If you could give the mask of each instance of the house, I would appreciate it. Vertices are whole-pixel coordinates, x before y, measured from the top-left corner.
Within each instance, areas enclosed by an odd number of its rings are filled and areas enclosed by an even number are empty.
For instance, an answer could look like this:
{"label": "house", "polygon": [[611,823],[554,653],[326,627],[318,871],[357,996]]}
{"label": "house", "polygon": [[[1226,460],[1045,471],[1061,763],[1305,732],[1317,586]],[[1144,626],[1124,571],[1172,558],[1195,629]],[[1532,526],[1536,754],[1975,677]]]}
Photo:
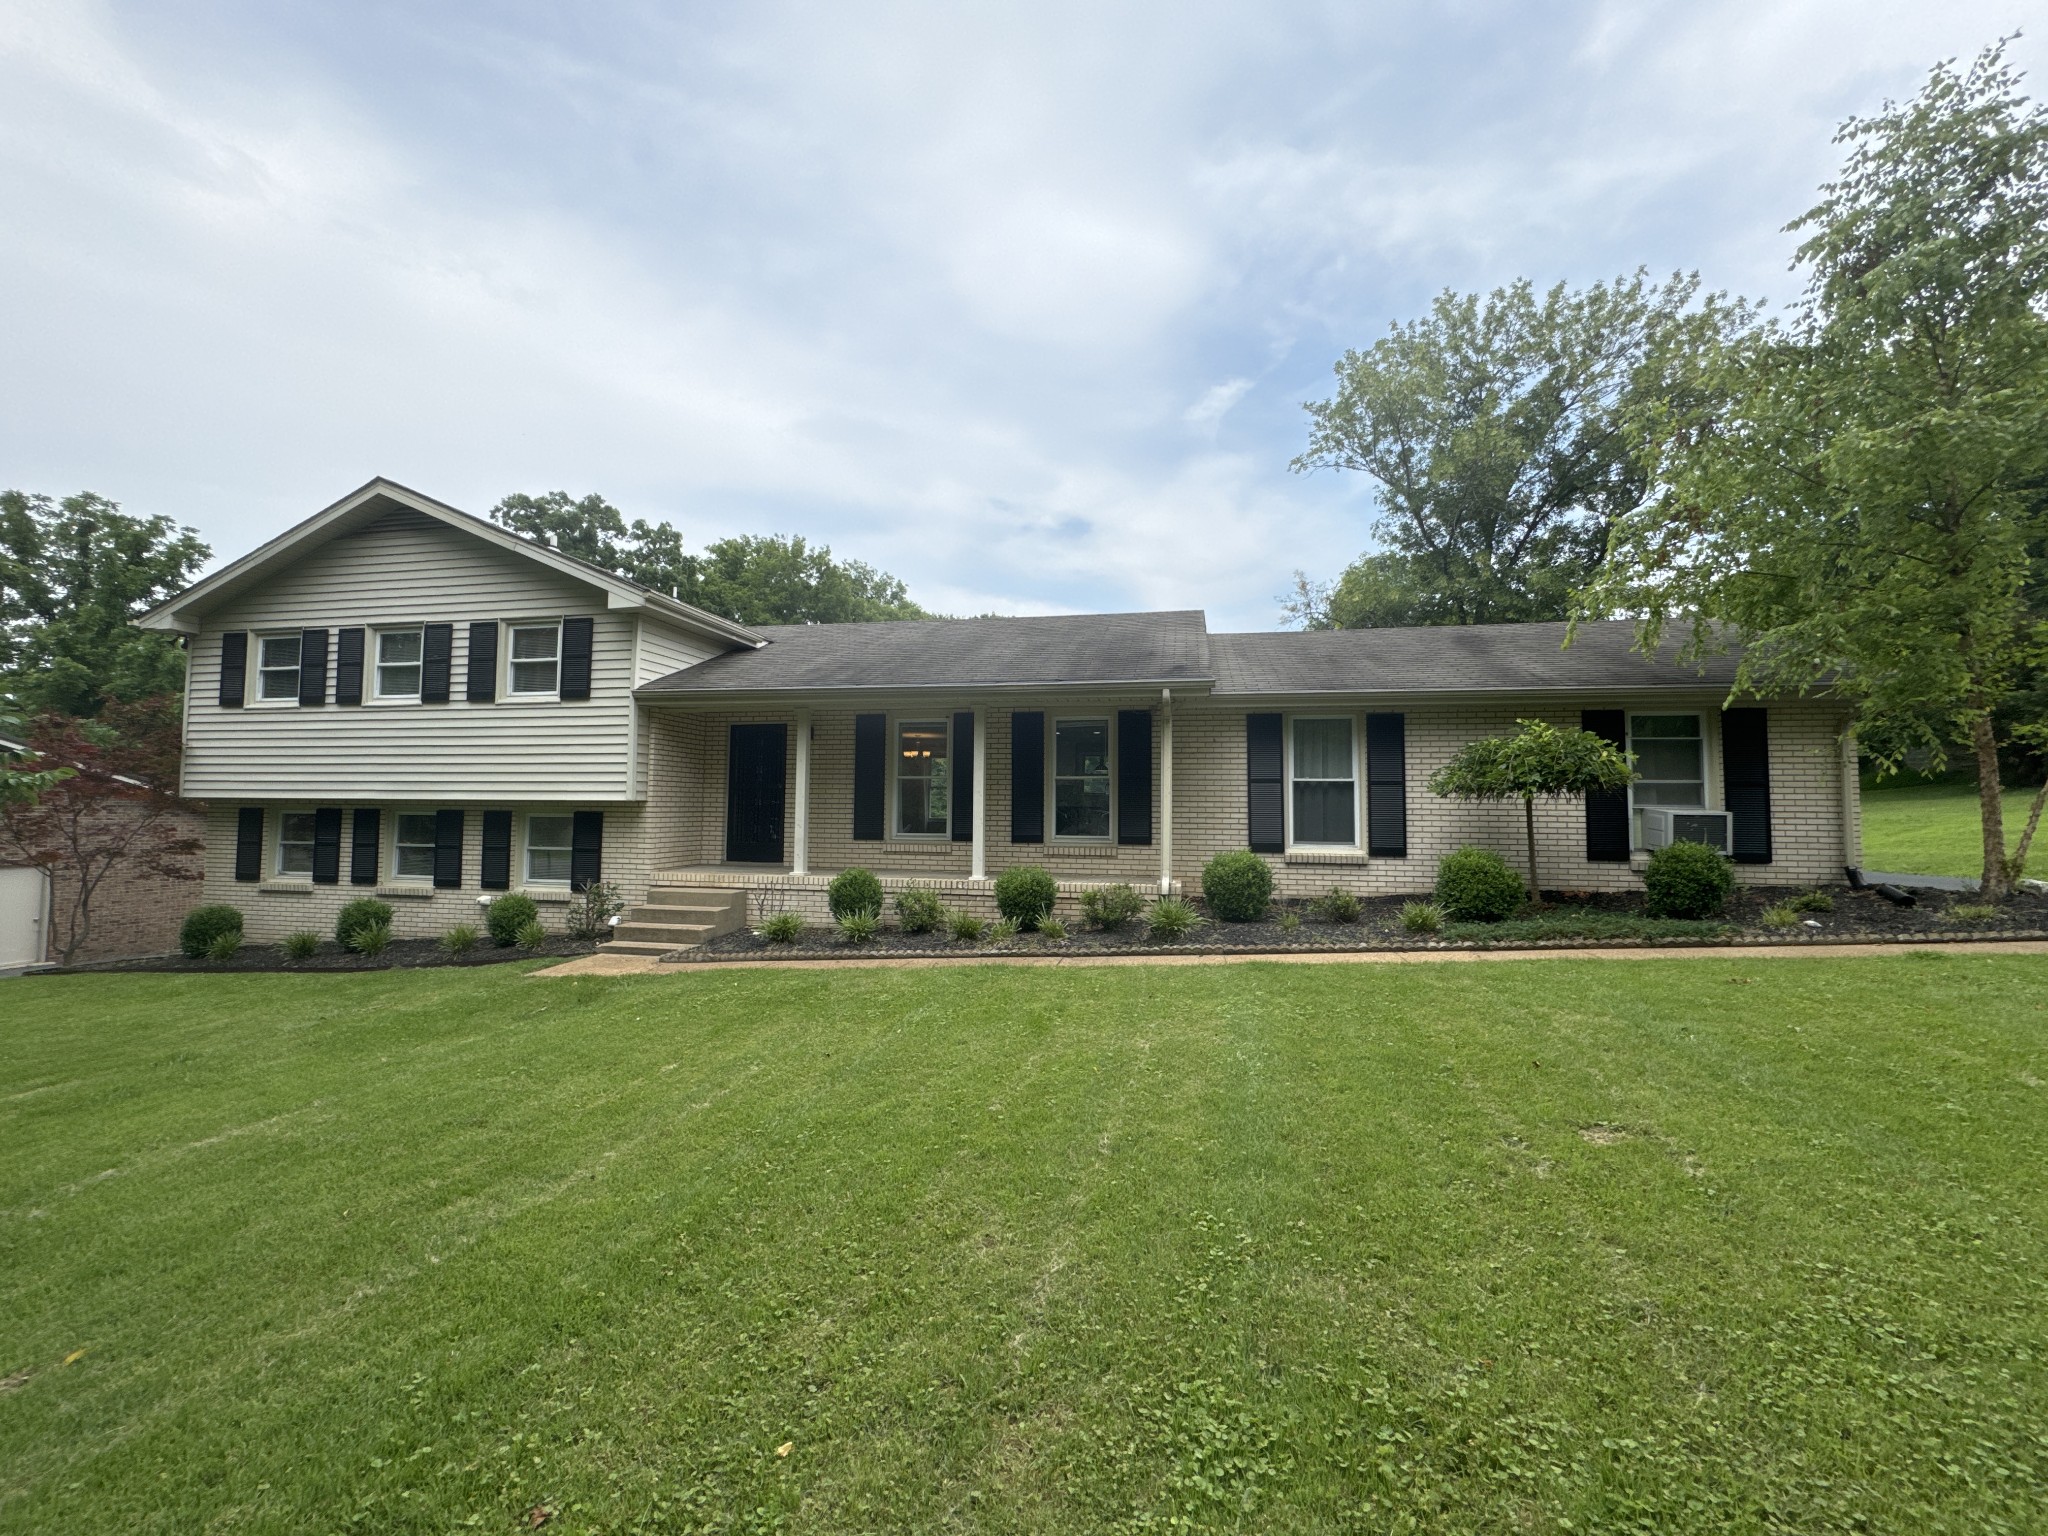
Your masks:
{"label": "house", "polygon": [[340,903],[369,892],[394,903],[399,934],[439,934],[496,892],[526,890],[555,922],[577,887],[601,877],[646,907],[620,934],[659,949],[776,906],[822,916],[828,878],[849,865],[875,870],[887,890],[930,883],[955,905],[992,910],[991,877],[1026,862],[1052,871],[1067,903],[1095,884],[1194,890],[1209,856],[1248,846],[1270,860],[1280,894],[1424,892],[1443,853],[1476,842],[1521,862],[1521,808],[1441,801],[1424,785],[1460,744],[1532,716],[1596,730],[1637,753],[1643,778],[1625,795],[1537,808],[1545,880],[1560,889],[1630,889],[1674,811],[1705,813],[1675,832],[1724,840],[1742,879],[1776,886],[1839,880],[1858,859],[1857,769],[1842,706],[1810,697],[1725,708],[1733,662],[1691,667],[1637,653],[1629,623],[1585,625],[1567,649],[1562,624],[1305,633],[1212,634],[1199,611],[782,627],[744,627],[529,541],[393,483],[378,479],[167,602],[139,622],[188,637],[183,793],[210,805],[204,899],[239,905],[254,938],[329,926]]}

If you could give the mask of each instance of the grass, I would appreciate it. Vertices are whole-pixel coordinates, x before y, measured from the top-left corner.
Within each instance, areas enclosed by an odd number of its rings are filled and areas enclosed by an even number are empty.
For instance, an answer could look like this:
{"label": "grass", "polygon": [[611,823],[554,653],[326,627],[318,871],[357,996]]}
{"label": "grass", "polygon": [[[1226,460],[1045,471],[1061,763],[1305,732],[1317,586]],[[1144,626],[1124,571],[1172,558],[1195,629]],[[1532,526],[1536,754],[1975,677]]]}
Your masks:
{"label": "grass", "polygon": [[[1872,870],[1899,873],[1976,877],[1982,874],[1982,839],[1976,784],[1935,782],[1863,789],[1863,866]],[[2017,844],[2036,789],[2007,789],[2001,795],[2008,851]],[[2029,858],[2035,873],[2042,860]]]}
{"label": "grass", "polygon": [[2038,1529],[2048,1468],[2048,960],[1946,953],[1929,957],[1297,967],[894,970],[528,982],[517,967],[323,976],[116,976],[16,980],[1,1034],[0,1531],[492,1532],[875,1531],[1988,1531]]}

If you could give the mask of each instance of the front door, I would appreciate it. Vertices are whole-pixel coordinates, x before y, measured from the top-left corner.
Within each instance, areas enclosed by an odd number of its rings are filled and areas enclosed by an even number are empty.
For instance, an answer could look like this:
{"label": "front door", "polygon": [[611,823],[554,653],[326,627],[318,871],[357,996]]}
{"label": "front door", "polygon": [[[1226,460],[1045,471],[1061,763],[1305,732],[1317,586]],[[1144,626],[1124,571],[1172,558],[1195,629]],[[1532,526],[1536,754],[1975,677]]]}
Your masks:
{"label": "front door", "polygon": [[786,726],[780,723],[733,724],[730,728],[726,860],[730,862],[781,864],[784,860],[784,833]]}

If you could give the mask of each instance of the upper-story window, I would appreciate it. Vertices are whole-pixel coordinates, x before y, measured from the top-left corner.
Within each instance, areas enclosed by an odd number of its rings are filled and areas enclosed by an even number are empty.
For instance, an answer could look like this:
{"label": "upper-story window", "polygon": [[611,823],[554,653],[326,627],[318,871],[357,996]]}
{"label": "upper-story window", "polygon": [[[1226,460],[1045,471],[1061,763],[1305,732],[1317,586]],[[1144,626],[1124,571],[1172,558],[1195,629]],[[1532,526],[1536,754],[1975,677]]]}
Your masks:
{"label": "upper-story window", "polygon": [[949,721],[943,719],[896,722],[896,835],[904,837],[946,837],[950,831],[950,776]]}
{"label": "upper-story window", "polygon": [[1703,809],[1707,806],[1706,760],[1700,715],[1685,714],[1629,716],[1629,749],[1635,754],[1638,777],[1632,788],[1633,805]]}
{"label": "upper-story window", "polygon": [[278,843],[278,873],[285,875],[310,875],[313,869],[315,834],[315,815],[311,810],[299,811],[287,810],[280,813]]}
{"label": "upper-story window", "polygon": [[1110,722],[1106,717],[1057,719],[1054,723],[1052,749],[1053,834],[1057,838],[1106,841],[1111,831],[1111,771]]}
{"label": "upper-story window", "polygon": [[258,697],[262,700],[296,700],[299,695],[301,648],[301,636],[296,633],[285,635],[260,636],[258,658]]}
{"label": "upper-story window", "polygon": [[543,625],[513,625],[510,634],[508,692],[514,696],[552,696],[558,692],[560,656],[560,624],[551,623]]}
{"label": "upper-story window", "polygon": [[417,699],[421,691],[422,661],[422,631],[418,629],[378,631],[376,638],[375,696],[381,699]]}
{"label": "upper-story window", "polygon": [[1290,844],[1353,847],[1357,842],[1357,791],[1353,723],[1350,717],[1295,717],[1291,722],[1290,756],[1291,798]]}

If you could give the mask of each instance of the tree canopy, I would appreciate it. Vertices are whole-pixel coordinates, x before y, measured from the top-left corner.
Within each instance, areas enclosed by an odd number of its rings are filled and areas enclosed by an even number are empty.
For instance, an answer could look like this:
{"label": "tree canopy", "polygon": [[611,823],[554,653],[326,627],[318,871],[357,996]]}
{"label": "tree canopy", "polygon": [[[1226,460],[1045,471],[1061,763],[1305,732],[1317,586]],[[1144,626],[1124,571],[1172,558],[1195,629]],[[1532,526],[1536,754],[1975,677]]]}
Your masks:
{"label": "tree canopy", "polygon": [[1514,734],[1471,741],[1429,779],[1430,792],[1443,797],[1482,801],[1523,801],[1530,900],[1541,901],[1532,807],[1536,798],[1581,798],[1592,793],[1625,789],[1636,777],[1629,756],[1600,735],[1577,728],[1559,727],[1541,720],[1522,719]]}
{"label": "tree canopy", "polygon": [[601,566],[743,624],[804,624],[932,617],[909,599],[903,582],[858,560],[835,560],[828,545],[810,545],[802,536],[742,535],[711,542],[699,556],[686,552],[679,532],[671,524],[635,519],[629,525],[621,512],[597,494],[574,499],[559,490],[537,496],[509,495],[490,510],[492,520],[545,546]]}

